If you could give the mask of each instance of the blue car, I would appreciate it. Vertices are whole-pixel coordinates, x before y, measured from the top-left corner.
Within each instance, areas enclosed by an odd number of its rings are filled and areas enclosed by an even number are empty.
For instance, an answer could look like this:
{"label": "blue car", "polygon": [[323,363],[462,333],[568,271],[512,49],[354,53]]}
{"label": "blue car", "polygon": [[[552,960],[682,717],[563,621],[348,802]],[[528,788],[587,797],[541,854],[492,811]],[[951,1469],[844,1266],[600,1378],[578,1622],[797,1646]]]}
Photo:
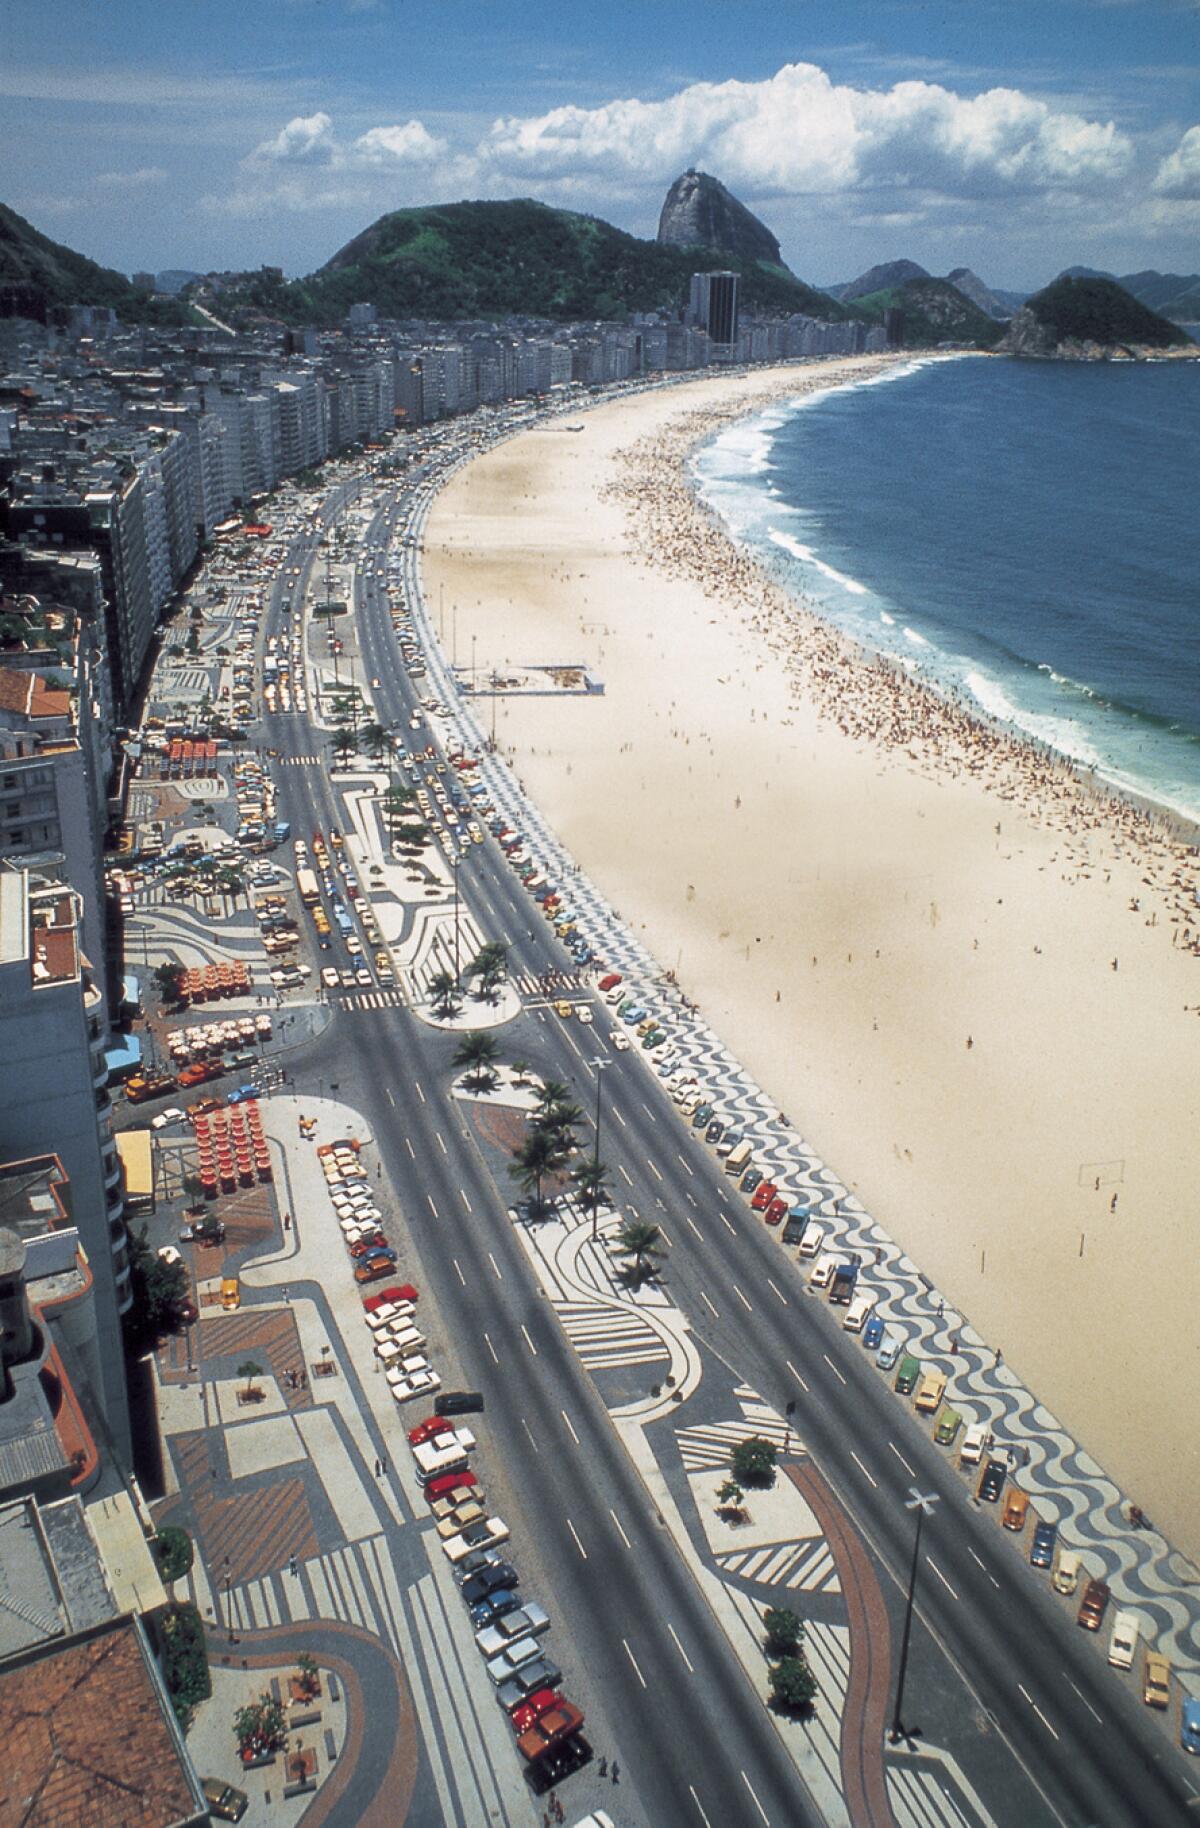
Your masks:
{"label": "blue car", "polygon": [[383,1260],[393,1263],[397,1262],[397,1252],[389,1246],[376,1245],[370,1247],[355,1260],[357,1264],[367,1264]]}
{"label": "blue car", "polygon": [[260,1094],[258,1088],[252,1084],[245,1084],[235,1089],[227,1095],[227,1104],[232,1106],[244,1101],[258,1098]]}
{"label": "blue car", "polygon": [[884,1335],[884,1321],[878,1313],[872,1313],[864,1325],[862,1339],[864,1347],[871,1351],[876,1351],[881,1343]]}
{"label": "blue car", "polygon": [[478,1630],[492,1623],[498,1618],[520,1606],[521,1601],[518,1595],[510,1589],[499,1588],[473,1604],[470,1609],[471,1624]]}
{"label": "blue car", "polygon": [[1189,1698],[1183,1701],[1181,1723],[1180,1742],[1183,1749],[1193,1755],[1200,1755],[1200,1700]]}
{"label": "blue car", "polygon": [[635,1004],[619,1011],[622,1021],[629,1026],[647,1019],[649,1013],[642,1007]]}
{"label": "blue car", "polygon": [[1030,1551],[1030,1560],[1032,1565],[1038,1567],[1051,1567],[1053,1560],[1057,1534],[1057,1525],[1049,1521],[1041,1521],[1035,1526]]}

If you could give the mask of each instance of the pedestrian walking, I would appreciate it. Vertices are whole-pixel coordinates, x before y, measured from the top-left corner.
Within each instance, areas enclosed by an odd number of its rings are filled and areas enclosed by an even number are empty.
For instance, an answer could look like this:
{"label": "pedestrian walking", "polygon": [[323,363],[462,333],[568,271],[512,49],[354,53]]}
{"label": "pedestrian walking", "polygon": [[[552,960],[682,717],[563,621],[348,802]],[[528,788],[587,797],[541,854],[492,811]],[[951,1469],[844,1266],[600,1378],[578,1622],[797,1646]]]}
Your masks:
{"label": "pedestrian walking", "polygon": [[285,1212],[283,1219],[283,1229],[285,1233],[291,1231],[292,1221],[290,1212]]}
{"label": "pedestrian walking", "polygon": [[294,1552],[289,1559],[289,1573],[293,1578],[297,1578],[299,1573],[299,1567],[298,1560]]}
{"label": "pedestrian walking", "polygon": [[619,1782],[619,1763],[614,1759],[611,1768],[611,1779],[614,1785]]}
{"label": "pedestrian walking", "polygon": [[998,1368],[1003,1361],[1003,1354],[1001,1349],[997,1348],[995,1352],[994,1363],[994,1368]]}
{"label": "pedestrian walking", "polygon": [[606,1756],[602,1756],[600,1760],[599,1769],[599,1775],[602,1779],[607,1777],[607,1770],[608,1762]]}

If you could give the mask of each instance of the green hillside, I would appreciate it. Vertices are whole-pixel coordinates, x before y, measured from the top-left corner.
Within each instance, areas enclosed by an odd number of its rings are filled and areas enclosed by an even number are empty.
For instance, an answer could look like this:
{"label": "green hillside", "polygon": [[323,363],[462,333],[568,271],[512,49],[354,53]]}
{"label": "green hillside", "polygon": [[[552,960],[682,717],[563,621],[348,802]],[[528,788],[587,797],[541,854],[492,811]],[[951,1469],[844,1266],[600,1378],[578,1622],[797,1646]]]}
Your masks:
{"label": "green hillside", "polygon": [[1027,301],[1027,307],[1039,324],[1060,343],[1069,340],[1107,345],[1128,344],[1161,348],[1183,345],[1190,341],[1183,331],[1138,301],[1115,281],[1107,278],[1062,276]]}
{"label": "green hillside", "polygon": [[986,348],[994,346],[1005,327],[981,310],[948,280],[924,276],[853,299],[855,311],[875,321],[882,321],[886,312],[896,310],[902,314],[902,326],[898,340],[904,347],[929,348],[945,343],[956,343]]}
{"label": "green hillside", "polygon": [[174,300],[159,300],[137,291],[123,274],[100,265],[45,236],[10,208],[0,203],[0,316],[21,315],[44,321],[56,310],[85,305],[113,308],[125,322],[171,324],[187,321],[187,311]]}
{"label": "green hillside", "polygon": [[[392,317],[499,317],[518,314],[555,319],[621,318],[629,311],[678,308],[686,301],[691,273],[716,261],[711,252],[667,247],[631,236],[598,219],[524,200],[461,203],[399,210],[381,218],[306,279],[279,284],[247,275],[242,299],[293,322],[337,323],[354,301],[372,302],[381,314]],[[747,307],[841,319],[848,314],[833,300],[768,262],[721,258],[721,264],[742,275],[742,297]]]}

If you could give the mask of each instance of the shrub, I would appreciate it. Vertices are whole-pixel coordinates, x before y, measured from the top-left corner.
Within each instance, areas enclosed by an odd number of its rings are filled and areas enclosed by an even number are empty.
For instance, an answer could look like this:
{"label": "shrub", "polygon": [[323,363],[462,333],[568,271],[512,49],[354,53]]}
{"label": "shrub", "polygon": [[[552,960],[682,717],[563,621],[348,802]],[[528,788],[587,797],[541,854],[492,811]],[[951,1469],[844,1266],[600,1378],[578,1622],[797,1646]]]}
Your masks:
{"label": "shrub", "polygon": [[805,1658],[801,1655],[784,1657],[770,1668],[769,1680],[773,1704],[784,1711],[810,1711],[818,1691],[818,1684]]}
{"label": "shrub", "polygon": [[154,1539],[152,1545],[163,1579],[170,1582],[183,1578],[193,1566],[194,1548],[192,1538],[185,1529],[168,1525],[162,1528]]}
{"label": "shrub", "polygon": [[732,1451],[730,1463],[731,1473],[738,1483],[748,1487],[769,1488],[775,1484],[776,1470],[776,1450],[773,1444],[764,1438],[751,1436],[738,1443]]}
{"label": "shrub", "polygon": [[803,1621],[794,1611],[784,1608],[769,1608],[764,1615],[764,1626],[767,1634],[768,1650],[777,1655],[797,1652],[803,1641],[804,1631]]}
{"label": "shrub", "polygon": [[163,1649],[163,1675],[180,1726],[186,1733],[196,1706],[212,1694],[202,1621],[194,1605],[183,1603],[165,1608],[159,1616],[159,1627]]}

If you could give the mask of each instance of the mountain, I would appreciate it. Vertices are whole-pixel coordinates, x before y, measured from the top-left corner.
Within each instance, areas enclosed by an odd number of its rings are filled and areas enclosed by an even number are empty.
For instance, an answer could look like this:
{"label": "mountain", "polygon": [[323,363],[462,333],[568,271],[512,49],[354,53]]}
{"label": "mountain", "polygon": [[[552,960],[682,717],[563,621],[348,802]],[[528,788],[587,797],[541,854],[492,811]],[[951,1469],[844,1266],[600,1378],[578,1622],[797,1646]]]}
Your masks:
{"label": "mountain", "polygon": [[[631,311],[679,310],[686,302],[697,253],[630,236],[601,220],[528,200],[459,203],[404,209],[383,216],[339,250],[322,268],[302,281],[277,282],[262,274],[246,275],[237,289],[241,301],[288,322],[337,323],[355,301],[371,302],[383,316],[449,318],[521,315],[557,319],[618,318]],[[840,320],[845,314],[836,304],[777,265],[726,253],[722,261],[742,276],[741,297],[746,306]]]}
{"label": "mountain", "polygon": [[[1001,333],[1001,326],[949,281],[924,274],[855,298],[854,311],[875,321],[883,321],[886,312],[899,312],[898,332],[893,339],[908,347],[932,348],[947,343],[993,347]],[[904,262],[892,266],[915,264]]]}
{"label": "mountain", "polygon": [[1110,277],[1066,274],[1032,296],[1013,319],[1000,347],[1011,354],[1069,359],[1102,359],[1115,350],[1125,354],[1143,350],[1187,346],[1190,340],[1181,329],[1149,309]]}
{"label": "mountain", "polygon": [[1006,307],[999,296],[988,288],[982,280],[970,269],[961,267],[953,270],[947,275],[948,282],[953,285],[968,299],[987,315],[998,320],[1007,320],[1012,314],[1012,309]]}
{"label": "mountain", "polygon": [[203,275],[190,270],[172,269],[158,272],[155,277],[156,288],[161,293],[175,294],[183,290],[185,286],[200,279]]}
{"label": "mountain", "polygon": [[158,300],[136,290],[123,274],[100,265],[45,236],[14,211],[0,203],[0,316],[22,316],[43,322],[76,306],[111,308],[126,322],[178,323],[186,320],[186,312],[172,301]]}
{"label": "mountain", "polygon": [[1075,265],[1062,270],[1052,284],[1056,284],[1059,280],[1100,279],[1119,283],[1116,275],[1105,270],[1096,269],[1083,265]]}
{"label": "mountain", "polygon": [[1119,283],[1133,296],[1150,309],[1173,321],[1194,323],[1200,320],[1200,274],[1184,275],[1164,274],[1151,269],[1121,277]]}
{"label": "mountain", "polygon": [[717,255],[783,266],[778,240],[771,231],[716,178],[690,168],[672,183],[662,207],[657,235],[658,244],[675,248],[703,248]]}
{"label": "mountain", "polygon": [[854,280],[829,289],[831,295],[846,303],[899,286],[910,280],[927,279],[931,277],[925,269],[913,261],[901,259],[873,266]]}

